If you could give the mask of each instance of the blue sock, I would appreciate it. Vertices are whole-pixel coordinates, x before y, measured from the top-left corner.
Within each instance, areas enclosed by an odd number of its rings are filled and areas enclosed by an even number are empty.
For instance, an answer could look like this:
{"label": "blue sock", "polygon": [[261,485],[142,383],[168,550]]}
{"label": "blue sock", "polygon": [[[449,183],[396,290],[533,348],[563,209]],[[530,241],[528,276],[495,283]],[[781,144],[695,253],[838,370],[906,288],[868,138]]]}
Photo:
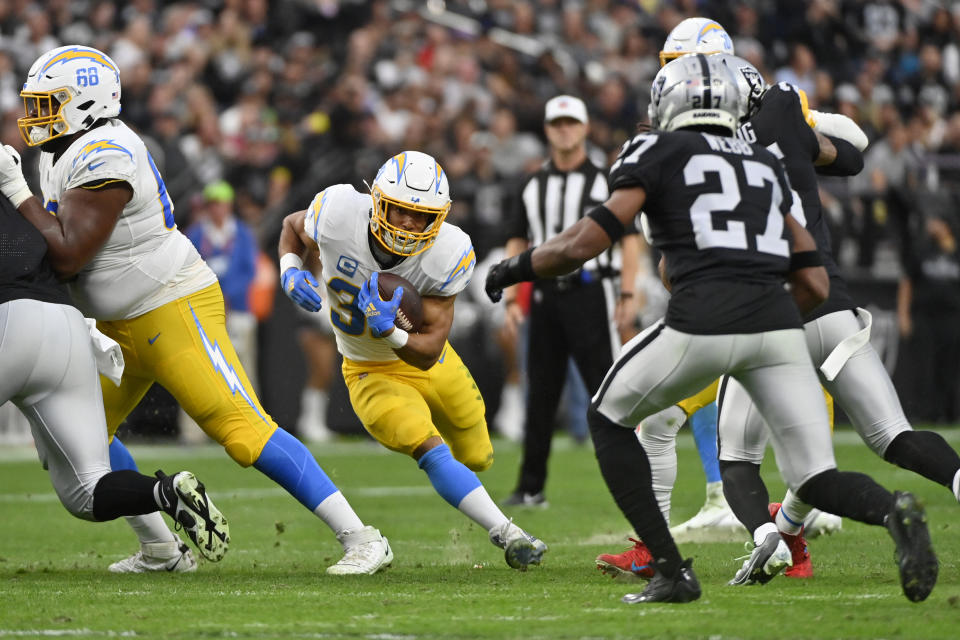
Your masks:
{"label": "blue sock", "polygon": [[476,474],[453,457],[448,446],[444,443],[430,450],[419,459],[418,466],[425,471],[438,494],[454,507],[458,507],[465,496],[478,487],[482,486],[480,481]]}
{"label": "blue sock", "polygon": [[279,427],[270,438],[253,466],[285,489],[302,504],[312,511],[325,499],[338,490],[316,461],[308,449],[298,439]]}
{"label": "blue sock", "polygon": [[711,403],[693,414],[690,418],[690,422],[697,448],[706,477],[708,483],[719,482],[721,478],[718,459],[717,440],[717,425],[718,413],[716,403]]}
{"label": "blue sock", "polygon": [[114,437],[109,446],[109,455],[111,468],[113,471],[126,470],[139,471],[137,466],[132,456],[129,451],[117,437]]}

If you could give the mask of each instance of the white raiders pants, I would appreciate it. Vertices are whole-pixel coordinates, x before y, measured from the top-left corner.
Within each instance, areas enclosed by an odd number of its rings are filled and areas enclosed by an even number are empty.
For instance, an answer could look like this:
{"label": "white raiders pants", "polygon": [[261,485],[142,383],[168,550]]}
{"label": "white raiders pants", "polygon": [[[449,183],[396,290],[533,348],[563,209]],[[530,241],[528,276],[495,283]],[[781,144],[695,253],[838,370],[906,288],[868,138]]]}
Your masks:
{"label": "white raiders pants", "polygon": [[106,426],[100,385],[89,332],[80,311],[71,306],[54,304],[28,299],[19,299],[0,304],[0,404],[10,399],[28,418],[41,462],[49,471],[56,493],[69,512],[80,518],[93,520],[93,491],[100,478],[110,471]]}
{"label": "white raiders pants", "polygon": [[696,393],[725,373],[736,379],[750,394],[769,424],[778,463],[788,485],[795,491],[812,477],[835,467],[826,406],[804,342],[804,333],[797,328],[750,334],[692,335],[658,324],[641,333],[625,345],[592,402],[600,413],[614,422],[631,429],[643,419]]}
{"label": "white raiders pants", "polygon": [[[848,416],[857,432],[873,451],[882,457],[894,438],[911,427],[904,414],[892,381],[872,345],[868,341],[849,356],[834,379],[830,380],[818,369],[821,383]],[[762,418],[751,403],[750,398],[735,380],[727,380],[720,388],[720,410],[719,417],[720,459],[727,461],[744,461],[761,464],[767,441],[767,433]],[[867,327],[863,317],[850,311],[838,311],[805,324],[804,331],[808,352],[818,368],[842,341],[856,334]]]}

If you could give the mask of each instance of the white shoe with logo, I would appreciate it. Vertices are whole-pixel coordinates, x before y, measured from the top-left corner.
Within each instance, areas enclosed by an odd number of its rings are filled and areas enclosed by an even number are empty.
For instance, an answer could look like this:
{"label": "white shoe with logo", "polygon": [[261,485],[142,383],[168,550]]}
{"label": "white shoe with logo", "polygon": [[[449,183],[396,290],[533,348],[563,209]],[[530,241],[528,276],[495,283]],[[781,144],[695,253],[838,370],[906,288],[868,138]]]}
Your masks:
{"label": "white shoe with logo", "polygon": [[335,564],[326,569],[326,573],[333,575],[371,575],[391,565],[394,555],[387,539],[378,530],[371,526],[366,526],[356,531],[347,531],[337,536],[344,549],[344,556]]}
{"label": "white shoe with logo", "polygon": [[109,571],[116,573],[176,572],[196,572],[197,562],[189,547],[178,538],[172,542],[142,544],[141,549],[129,557],[109,565]]}
{"label": "white shoe with logo", "polygon": [[671,528],[670,531],[676,542],[681,543],[715,541],[741,539],[746,530],[734,515],[722,493],[722,484],[718,482],[708,484],[706,501],[698,513],[688,520]]}
{"label": "white shoe with logo", "polygon": [[548,549],[547,545],[541,540],[531,535],[508,520],[502,525],[492,528],[489,532],[491,543],[505,550],[505,560],[510,567],[524,572],[530,564],[540,565],[543,555]]}
{"label": "white shoe with logo", "polygon": [[808,539],[816,538],[821,535],[828,535],[842,530],[842,517],[821,511],[818,509],[812,509],[804,521],[804,537]]}

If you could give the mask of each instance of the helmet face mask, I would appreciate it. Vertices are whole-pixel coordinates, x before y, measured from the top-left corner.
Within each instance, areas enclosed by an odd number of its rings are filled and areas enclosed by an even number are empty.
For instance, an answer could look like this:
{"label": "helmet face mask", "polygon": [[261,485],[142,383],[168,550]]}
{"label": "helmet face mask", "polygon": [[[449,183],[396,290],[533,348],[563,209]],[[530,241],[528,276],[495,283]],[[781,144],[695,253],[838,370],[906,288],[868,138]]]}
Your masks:
{"label": "helmet face mask", "polygon": [[730,37],[720,24],[707,18],[697,17],[685,19],[681,22],[670,32],[659,54],[659,60],[661,68],[672,60],[687,54],[696,53],[712,54],[717,53],[734,54],[734,47]]}
{"label": "helmet face mask", "polygon": [[86,130],[99,119],[116,117],[120,111],[120,81],[117,65],[107,56],[94,48],[78,46],[66,46],[51,50],[41,56],[33,64],[20,94],[23,98],[25,117],[18,119],[18,126],[25,142],[30,146],[40,145],[56,138]]}
{"label": "helmet face mask", "polygon": [[[449,184],[445,173],[438,163],[429,155],[414,151],[405,151],[391,158],[380,168],[371,188],[373,207],[370,219],[370,231],[384,249],[392,254],[409,257],[423,252],[431,246],[439,233],[443,222],[450,208]],[[421,231],[405,229],[391,222],[389,213],[397,207],[404,211],[425,216],[427,224]]]}
{"label": "helmet face mask", "polygon": [[652,128],[668,131],[686,127],[703,126],[720,127],[729,130],[731,136],[737,130],[741,114],[740,98],[737,81],[729,67],[722,60],[723,56],[694,54],[671,61],[659,71],[651,87],[651,100],[648,110]]}

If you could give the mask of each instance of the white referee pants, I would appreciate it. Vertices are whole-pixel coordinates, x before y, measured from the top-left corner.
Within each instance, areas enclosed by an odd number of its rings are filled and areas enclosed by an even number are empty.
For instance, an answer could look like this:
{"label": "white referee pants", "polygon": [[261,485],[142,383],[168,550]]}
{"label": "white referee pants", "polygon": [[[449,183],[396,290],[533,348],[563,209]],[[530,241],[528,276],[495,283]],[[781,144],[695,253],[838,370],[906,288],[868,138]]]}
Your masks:
{"label": "white referee pants", "polygon": [[614,422],[631,429],[643,419],[696,393],[725,373],[736,379],[749,394],[770,426],[772,442],[784,478],[794,491],[812,477],[835,467],[826,406],[800,329],[789,329],[750,334],[694,335],[676,331],[664,325],[657,325],[626,344],[592,401],[600,413]]}
{"label": "white referee pants", "polygon": [[49,472],[57,495],[70,514],[93,521],[93,491],[100,478],[110,471],[106,426],[100,384],[88,330],[80,312],[72,306],[54,304],[28,299],[17,299],[0,305],[0,404],[10,399],[28,418],[41,462]]}
{"label": "white referee pants", "polygon": [[[911,427],[904,414],[892,382],[877,353],[868,341],[850,356],[833,380],[829,380],[818,370],[820,381],[848,416],[856,430],[867,445],[881,457],[895,437]],[[719,436],[721,441],[720,460],[743,461],[760,464],[763,459],[767,441],[767,432],[761,415],[752,404],[750,398],[736,381],[730,380],[721,386],[720,395]],[[865,328],[863,320],[852,311],[838,311],[807,323],[804,328],[807,349],[814,363],[819,367],[841,342]]]}

